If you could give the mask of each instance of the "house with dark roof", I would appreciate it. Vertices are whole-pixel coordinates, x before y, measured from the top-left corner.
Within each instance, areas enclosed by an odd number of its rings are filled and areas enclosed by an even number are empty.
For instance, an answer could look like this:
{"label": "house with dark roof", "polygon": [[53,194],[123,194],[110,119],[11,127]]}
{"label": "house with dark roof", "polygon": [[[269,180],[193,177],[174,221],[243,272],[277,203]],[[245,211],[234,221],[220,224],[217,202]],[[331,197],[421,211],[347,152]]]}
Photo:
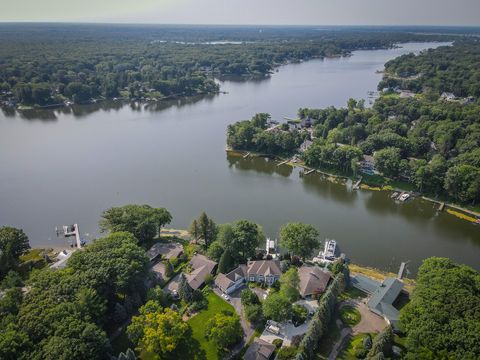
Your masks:
{"label": "house with dark roof", "polygon": [[322,270],[319,266],[303,266],[298,269],[298,273],[300,281],[299,290],[301,297],[307,299],[311,298],[323,293],[326,290],[331,277],[330,273]]}
{"label": "house with dark roof", "polygon": [[381,283],[362,275],[357,275],[353,277],[351,282],[353,286],[365,292],[370,296],[367,305],[370,311],[381,316],[390,324],[395,328],[399,321],[399,312],[393,305],[394,301],[396,300],[403,289],[403,282],[396,278],[386,278]]}
{"label": "house with dark roof", "polygon": [[211,260],[205,256],[200,254],[198,254],[193,256],[189,264],[193,270],[188,274],[186,274],[186,278],[188,283],[193,290],[199,289],[203,285],[205,281],[208,276],[213,274],[215,269],[216,269],[217,263]]}
{"label": "house with dark roof", "polygon": [[183,253],[183,246],[179,243],[156,243],[147,251],[147,255],[151,262],[160,256],[165,259],[170,260],[168,259],[176,258]]}
{"label": "house with dark roof", "polygon": [[256,337],[251,345],[247,350],[244,355],[244,360],[269,360],[272,356],[276,347],[272,344],[266,341],[262,340]]}

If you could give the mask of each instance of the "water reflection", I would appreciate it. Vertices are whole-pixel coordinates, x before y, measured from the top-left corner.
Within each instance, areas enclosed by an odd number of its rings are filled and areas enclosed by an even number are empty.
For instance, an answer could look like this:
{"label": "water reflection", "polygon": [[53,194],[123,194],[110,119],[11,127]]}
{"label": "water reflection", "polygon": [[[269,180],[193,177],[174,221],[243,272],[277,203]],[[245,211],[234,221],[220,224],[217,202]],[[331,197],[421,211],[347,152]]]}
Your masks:
{"label": "water reflection", "polygon": [[339,180],[339,182],[333,182],[327,179],[323,175],[313,174],[302,176],[304,189],[309,193],[325,198],[329,198],[344,204],[351,204],[355,202],[357,198],[357,193],[349,191],[347,187],[347,184]]}
{"label": "water reflection", "polygon": [[277,166],[278,162],[271,158],[265,157],[255,157],[243,158],[243,155],[240,153],[235,153],[227,152],[227,158],[228,166],[239,170],[248,171],[252,171],[271,175],[273,174],[277,174],[283,177],[288,177],[293,173],[293,168],[287,165],[283,166]]}

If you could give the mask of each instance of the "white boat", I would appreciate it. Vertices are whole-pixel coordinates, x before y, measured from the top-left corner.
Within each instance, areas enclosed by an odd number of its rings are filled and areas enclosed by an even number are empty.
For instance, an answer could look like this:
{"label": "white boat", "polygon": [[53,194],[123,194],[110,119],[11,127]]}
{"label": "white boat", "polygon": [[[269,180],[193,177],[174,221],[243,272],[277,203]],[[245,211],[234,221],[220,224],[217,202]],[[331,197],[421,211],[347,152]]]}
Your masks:
{"label": "white boat", "polygon": [[324,250],[319,252],[318,256],[317,256],[313,258],[313,262],[322,263],[329,263],[334,261],[338,258],[336,255],[336,251],[337,251],[336,247],[337,245],[335,240],[326,239]]}
{"label": "white boat", "polygon": [[406,193],[405,193],[401,195],[400,195],[398,199],[399,200],[403,202],[407,201],[410,197],[410,194]]}
{"label": "white boat", "polygon": [[327,241],[326,241],[323,255],[324,259],[330,261],[334,261],[336,258],[335,254],[336,252],[336,241],[334,240],[329,240]]}

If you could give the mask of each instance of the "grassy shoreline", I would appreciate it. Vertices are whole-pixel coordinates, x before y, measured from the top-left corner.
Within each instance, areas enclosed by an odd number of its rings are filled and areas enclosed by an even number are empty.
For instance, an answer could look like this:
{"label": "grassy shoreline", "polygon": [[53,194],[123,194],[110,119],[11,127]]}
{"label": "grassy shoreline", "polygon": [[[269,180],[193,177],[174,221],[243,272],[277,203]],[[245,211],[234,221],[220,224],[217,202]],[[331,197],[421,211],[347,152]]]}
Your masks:
{"label": "grassy shoreline", "polygon": [[[350,176],[329,172],[316,168],[309,167],[303,162],[291,162],[286,159],[279,156],[250,151],[236,150],[226,147],[226,152],[234,156],[242,157],[249,153],[249,157],[265,157],[272,158],[278,161],[287,161],[284,165],[296,166],[300,167],[307,171],[309,170],[313,170],[327,177],[327,180],[338,183],[338,180],[344,181],[349,180],[355,181],[358,180],[354,176]],[[392,180],[388,181],[384,178],[376,175],[372,176],[364,175],[360,189],[374,191],[403,191],[414,192],[412,187],[409,183],[394,181]],[[480,207],[465,207],[455,204],[433,199],[422,194],[420,194],[419,198],[436,204],[444,203],[446,208],[450,208],[471,216],[459,216],[452,212],[448,212],[449,214],[474,223],[478,217],[480,220]]]}

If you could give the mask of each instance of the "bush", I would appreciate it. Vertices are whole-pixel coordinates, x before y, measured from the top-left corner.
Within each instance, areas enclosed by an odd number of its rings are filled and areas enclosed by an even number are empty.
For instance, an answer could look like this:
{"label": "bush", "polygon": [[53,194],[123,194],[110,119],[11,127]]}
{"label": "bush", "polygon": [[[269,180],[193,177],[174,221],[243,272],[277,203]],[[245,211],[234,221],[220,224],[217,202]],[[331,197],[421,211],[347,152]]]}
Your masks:
{"label": "bush", "polygon": [[279,349],[281,348],[283,344],[283,340],[277,338],[272,341],[272,344],[275,345],[276,348]]}
{"label": "bush", "polygon": [[260,304],[259,298],[258,297],[256,293],[254,292],[249,288],[246,289],[241,292],[241,302],[243,306],[254,304]]}
{"label": "bush", "polygon": [[300,305],[293,305],[292,310],[292,321],[293,323],[296,327],[302,324],[306,321],[308,314],[308,312],[306,308]]}
{"label": "bush", "polygon": [[358,348],[356,349],[355,350],[355,357],[359,359],[364,359],[366,356],[368,352],[366,349],[362,348]]}
{"label": "bush", "polygon": [[278,350],[276,359],[279,360],[291,360],[295,359],[296,354],[298,350],[296,346],[286,346]]}
{"label": "bush", "polygon": [[247,318],[249,322],[256,324],[262,323],[263,319],[263,313],[262,306],[259,304],[247,304],[244,309],[246,318]]}

